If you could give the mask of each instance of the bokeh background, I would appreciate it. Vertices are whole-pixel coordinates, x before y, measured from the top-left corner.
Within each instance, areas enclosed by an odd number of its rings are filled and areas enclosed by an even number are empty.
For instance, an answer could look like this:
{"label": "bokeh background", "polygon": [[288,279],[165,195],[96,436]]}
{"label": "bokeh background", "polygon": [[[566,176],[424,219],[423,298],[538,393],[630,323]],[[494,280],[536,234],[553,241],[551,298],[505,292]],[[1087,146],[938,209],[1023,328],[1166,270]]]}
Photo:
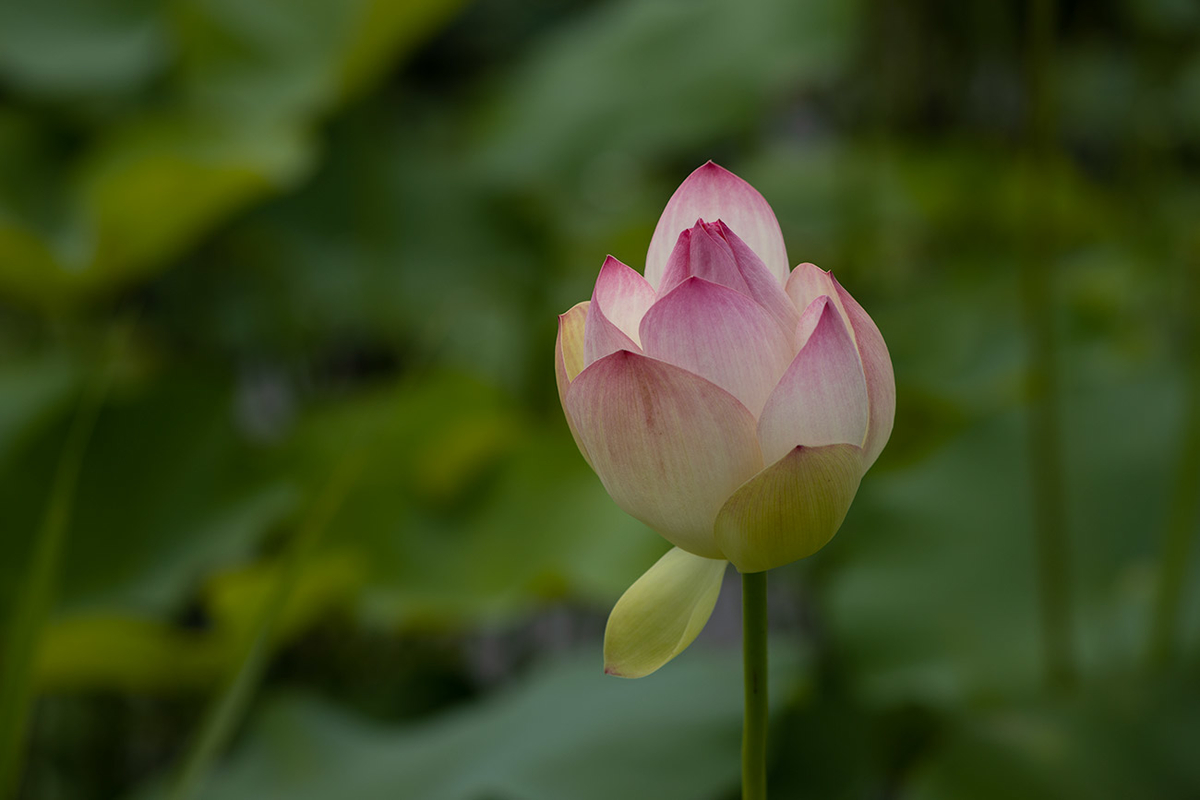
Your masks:
{"label": "bokeh background", "polygon": [[557,314],[585,298],[607,252],[639,268],[658,215],[676,184],[709,157],[749,179],[775,207],[793,260],[829,267],[876,319],[893,353],[899,394],[895,432],[835,540],[815,557],[772,573],[772,795],[782,798],[1194,798],[1200,795],[1200,526],[1200,6],[1190,0],[1070,1],[794,0],[19,0],[0,4],[0,610],[0,790],[22,798],[402,798],[416,800],[728,800],[737,796],[741,701],[738,581],[730,575],[710,627],[686,654],[641,682],[603,677],[600,644],[607,610],[667,545],[615,507],[575,450],[559,410],[551,365]]}

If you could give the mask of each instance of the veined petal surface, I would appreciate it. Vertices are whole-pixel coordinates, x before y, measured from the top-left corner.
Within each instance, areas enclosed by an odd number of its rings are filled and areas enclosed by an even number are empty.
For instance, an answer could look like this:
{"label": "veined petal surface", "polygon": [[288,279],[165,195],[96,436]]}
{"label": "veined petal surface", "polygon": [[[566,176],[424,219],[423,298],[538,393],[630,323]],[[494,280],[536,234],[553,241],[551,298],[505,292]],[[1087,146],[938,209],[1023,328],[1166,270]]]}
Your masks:
{"label": "veined petal surface", "polygon": [[896,395],[893,365],[885,342],[877,326],[861,306],[836,280],[832,280],[847,320],[854,334],[864,372],[870,408],[867,433],[864,445],[864,471],[873,464],[888,441],[894,422]]}
{"label": "veined petal surface", "polygon": [[702,221],[681,232],[667,262],[664,274],[657,287],[657,297],[661,298],[690,277],[697,277],[718,285],[724,286],[749,296],[749,288],[738,267],[732,248],[724,238],[711,234],[708,223]]}
{"label": "veined petal surface", "polygon": [[627,351],[616,352],[586,367],[569,387],[565,405],[596,473],[617,505],[681,548],[708,558],[722,557],[712,538],[712,525],[725,498],[761,468],[763,463],[755,433],[755,417],[732,395],[704,378],[670,364]]}
{"label": "veined petal surface", "polygon": [[858,352],[834,303],[825,295],[813,301],[802,315],[799,328],[813,327],[811,334],[766,402],[759,421],[758,434],[765,460],[769,463],[776,461],[798,445],[812,446],[844,443],[862,446],[867,429],[869,406],[866,384]]}
{"label": "veined petal surface", "polygon": [[706,624],[718,598],[727,561],[693,555],[676,547],[669,551],[623,594],[610,614],[605,633],[604,647],[605,673],[620,677],[639,678],[654,672],[689,646]]}
{"label": "veined petal surface", "polygon": [[681,233],[678,241],[669,258],[665,272],[657,288],[657,297],[661,298],[689,277],[696,277],[733,289],[757,302],[787,331],[793,331],[799,316],[799,312],[780,283],[748,245],[744,242],[721,219],[711,223],[702,221]]}
{"label": "veined petal surface", "polygon": [[584,361],[585,367],[615,352],[623,350],[638,353],[642,352],[640,347],[605,315],[602,308],[593,300],[589,308],[584,333]]}
{"label": "veined petal surface", "polygon": [[853,500],[863,473],[861,448],[847,443],[814,447],[795,447],[781,459],[748,481],[733,494],[720,511],[715,528],[716,540],[728,559],[742,572],[757,572],[781,566],[811,555],[823,547],[838,530]]}
{"label": "veined petal surface", "polygon": [[668,362],[709,380],[732,394],[757,416],[791,361],[793,353],[790,333],[781,328],[762,306],[740,292],[697,278],[689,278],[655,303],[642,320],[641,337],[646,355]]}
{"label": "veined petal surface", "polygon": [[793,330],[799,317],[800,311],[806,306],[797,306],[792,302],[783,285],[767,267],[760,257],[722,220],[718,220],[714,226],[718,233],[729,245],[738,269],[747,285],[747,293],[768,311],[787,330]]}
{"label": "veined petal surface", "polygon": [[565,398],[570,384],[584,368],[584,330],[590,301],[584,301],[574,306],[558,318],[559,323],[555,347],[556,380],[559,396],[572,437],[584,458],[590,465],[591,461],[580,439],[570,415],[566,410]]}
{"label": "veined petal surface", "polygon": [[811,263],[806,262],[796,266],[790,274],[785,285],[786,291],[797,309],[804,310],[815,300],[822,295],[832,298],[840,313],[845,317],[841,299],[836,292],[832,274]]}
{"label": "veined petal surface", "polygon": [[605,317],[636,344],[639,343],[638,328],[642,317],[655,300],[655,291],[642,275],[610,255],[605,260],[595,284],[591,301],[601,309]]}
{"label": "veined petal surface", "polygon": [[786,250],[777,219],[766,200],[751,185],[727,170],[710,161],[695,171],[682,183],[669,200],[658,222],[649,246],[645,275],[651,286],[658,286],[680,233],[692,227],[698,220],[715,221],[722,220],[737,233],[762,260],[782,286],[789,274]]}

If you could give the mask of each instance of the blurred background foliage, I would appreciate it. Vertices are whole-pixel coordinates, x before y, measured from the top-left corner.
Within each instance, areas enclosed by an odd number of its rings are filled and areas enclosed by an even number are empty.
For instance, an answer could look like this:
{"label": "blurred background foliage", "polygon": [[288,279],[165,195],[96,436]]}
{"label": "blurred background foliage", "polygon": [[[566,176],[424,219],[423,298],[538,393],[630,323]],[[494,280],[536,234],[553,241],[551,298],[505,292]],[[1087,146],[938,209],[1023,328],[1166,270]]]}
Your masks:
{"label": "blurred background foliage", "polygon": [[[709,629],[686,655],[639,683],[600,675],[600,637],[610,604],[667,546],[615,508],[573,447],[552,386],[554,316],[585,297],[606,252],[638,267],[665,199],[690,170],[711,157],[752,181],[776,208],[792,258],[831,268],[881,325],[895,361],[899,398],[895,433],[835,541],[819,555],[773,574],[773,788],[779,798],[1192,798],[1200,795],[1200,566],[1193,543],[1200,530],[1200,7],[1189,0],[1059,2],[1044,59],[1029,58],[1030,9],[1010,2],[623,0],[12,0],[0,4],[0,604],[7,622],[0,746],[18,754],[12,786],[20,798],[413,798],[417,800],[709,799],[736,797],[740,705],[736,584],[728,585]],[[1029,434],[1031,401],[1058,410],[1063,484],[1051,487],[1067,535],[1068,680],[1048,683],[1037,577],[1038,447]],[[1030,364],[1045,341],[1054,343],[1050,395],[1031,393]],[[75,490],[51,491],[72,457],[71,426],[88,433]],[[1049,337],[1039,339],[1019,277],[1032,269]],[[14,737],[21,674],[36,697],[23,740]],[[1035,85],[1047,97],[1043,149],[1029,143]]]}

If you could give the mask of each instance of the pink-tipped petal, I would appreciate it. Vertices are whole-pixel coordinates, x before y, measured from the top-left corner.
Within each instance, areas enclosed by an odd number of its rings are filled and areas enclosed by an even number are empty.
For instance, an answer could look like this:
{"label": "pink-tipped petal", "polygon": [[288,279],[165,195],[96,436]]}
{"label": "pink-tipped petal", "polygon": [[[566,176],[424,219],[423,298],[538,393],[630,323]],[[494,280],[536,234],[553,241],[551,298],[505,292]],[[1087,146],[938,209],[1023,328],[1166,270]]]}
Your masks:
{"label": "pink-tipped petal", "polygon": [[862,446],[867,429],[869,404],[866,384],[858,353],[848,330],[834,304],[828,297],[822,296],[813,301],[801,317],[800,328],[806,328],[816,318],[811,335],[767,400],[759,420],[758,435],[767,463],[775,462],[798,445],[811,446],[846,443]]}
{"label": "pink-tipped petal", "polygon": [[641,337],[646,355],[675,365],[711,381],[732,394],[757,417],[768,397],[791,362],[793,353],[790,332],[784,331],[761,306],[746,296],[729,288],[694,277],[686,280],[654,304],[642,320]]}
{"label": "pink-tipped petal", "polygon": [[749,480],[733,494],[721,509],[715,527],[716,541],[727,558],[742,572],[758,572],[787,564],[815,553],[831,539],[841,525],[857,491],[863,472],[861,448],[849,443],[815,447],[794,447],[781,459]]}
{"label": "pink-tipped petal", "polygon": [[657,298],[664,296],[690,277],[697,277],[718,285],[725,286],[748,296],[749,288],[738,267],[731,246],[721,237],[710,234],[708,223],[699,222],[692,227],[681,232],[668,260],[665,271],[657,289]]}
{"label": "pink-tipped petal", "polygon": [[639,324],[643,316],[655,300],[655,291],[642,275],[610,255],[603,264],[593,290],[592,303],[600,308],[604,316],[637,345]]}
{"label": "pink-tipped petal", "polygon": [[887,347],[877,326],[857,301],[831,276],[835,288],[846,318],[854,334],[864,372],[870,407],[868,427],[864,447],[864,469],[869,468],[875,461],[889,439],[894,420],[896,393],[893,367]]}
{"label": "pink-tipped petal", "polygon": [[658,286],[666,267],[668,259],[681,232],[692,227],[699,220],[714,222],[719,219],[727,223],[763,261],[782,286],[788,275],[788,259],[778,222],[768,203],[757,190],[740,178],[710,161],[693,172],[672,195],[655,229],[647,254],[646,277],[652,286]]}
{"label": "pink-tipped petal", "polygon": [[585,301],[576,305],[558,317],[559,324],[555,347],[556,381],[559,395],[570,432],[583,457],[590,465],[591,461],[566,408],[565,398],[570,384],[584,368],[584,332],[590,301]]}
{"label": "pink-tipped petal", "polygon": [[739,271],[747,286],[746,293],[766,309],[780,324],[786,331],[794,330],[803,306],[797,308],[791,301],[783,286],[769,270],[758,255],[723,221],[719,220],[713,226],[718,233],[728,244],[732,252]]}
{"label": "pink-tipped petal", "polygon": [[602,309],[593,301],[590,306],[586,322],[584,336],[584,360],[585,368],[608,355],[623,350],[638,353],[642,352],[641,348],[625,333],[606,317]]}
{"label": "pink-tipped petal", "polygon": [[780,284],[754,252],[722,221],[700,222],[682,233],[668,261],[666,269],[657,289],[657,297],[662,298],[689,277],[696,277],[735,290],[759,303],[787,331],[794,331],[799,313]]}
{"label": "pink-tipped petal", "polygon": [[[890,437],[895,413],[895,387],[893,367],[886,345],[878,328],[868,314],[840,284],[832,274],[808,263],[797,266],[791,273],[786,288],[789,295],[799,308],[804,308],[821,295],[829,296],[836,306],[849,327],[859,353],[866,380],[870,405],[868,431],[864,445],[866,468],[870,467],[875,461]],[[798,344],[803,345],[804,334],[802,330],[798,334]]]}
{"label": "pink-tipped petal", "polygon": [[760,470],[763,464],[755,432],[754,416],[728,392],[686,370],[623,350],[586,367],[570,386],[565,404],[598,476],[617,505],[684,550],[708,558],[722,558],[711,533],[718,510],[735,489]]}
{"label": "pink-tipped petal", "polygon": [[785,286],[786,292],[797,309],[802,311],[808,308],[814,300],[821,296],[826,296],[832,299],[845,320],[845,314],[840,300],[835,291],[833,278],[830,272],[822,269],[811,263],[806,262],[795,267],[790,274]]}

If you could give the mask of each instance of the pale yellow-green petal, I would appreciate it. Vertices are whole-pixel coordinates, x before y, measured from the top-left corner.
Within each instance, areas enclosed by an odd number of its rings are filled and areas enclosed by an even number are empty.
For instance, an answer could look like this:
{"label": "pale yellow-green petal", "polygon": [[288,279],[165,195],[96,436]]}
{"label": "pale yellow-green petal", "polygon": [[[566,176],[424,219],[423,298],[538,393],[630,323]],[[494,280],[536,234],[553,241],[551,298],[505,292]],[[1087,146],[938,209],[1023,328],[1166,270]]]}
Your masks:
{"label": "pale yellow-green petal", "polygon": [[784,565],[811,555],[828,543],[842,523],[857,491],[863,471],[863,450],[849,443],[815,447],[798,447],[748,481],[731,496],[718,514],[715,530],[715,538],[724,555],[742,572],[758,572]]}
{"label": "pale yellow-green petal", "polygon": [[565,397],[570,384],[583,369],[583,345],[585,325],[590,303],[585,301],[575,305],[565,313],[559,316],[559,330],[556,338],[555,351],[556,382],[560,399],[569,429],[576,444],[587,463],[591,466],[591,460],[580,438],[576,427],[566,406]]}
{"label": "pale yellow-green petal", "polygon": [[654,672],[689,646],[706,624],[717,600],[727,562],[694,555],[676,547],[669,551],[622,595],[609,617],[604,643],[605,673],[621,677],[638,678]]}

